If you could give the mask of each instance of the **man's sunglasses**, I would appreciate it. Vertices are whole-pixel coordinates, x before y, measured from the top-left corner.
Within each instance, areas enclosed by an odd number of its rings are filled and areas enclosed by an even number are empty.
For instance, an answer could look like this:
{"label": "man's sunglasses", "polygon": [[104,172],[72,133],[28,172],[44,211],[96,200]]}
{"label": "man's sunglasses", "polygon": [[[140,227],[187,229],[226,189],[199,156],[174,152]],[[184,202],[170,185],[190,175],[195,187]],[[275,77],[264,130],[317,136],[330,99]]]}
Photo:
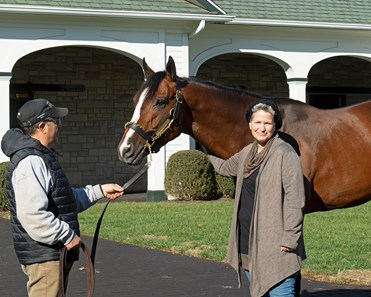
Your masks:
{"label": "man's sunglasses", "polygon": [[42,122],[51,122],[55,123],[58,127],[61,127],[62,123],[62,122],[61,118],[47,118]]}

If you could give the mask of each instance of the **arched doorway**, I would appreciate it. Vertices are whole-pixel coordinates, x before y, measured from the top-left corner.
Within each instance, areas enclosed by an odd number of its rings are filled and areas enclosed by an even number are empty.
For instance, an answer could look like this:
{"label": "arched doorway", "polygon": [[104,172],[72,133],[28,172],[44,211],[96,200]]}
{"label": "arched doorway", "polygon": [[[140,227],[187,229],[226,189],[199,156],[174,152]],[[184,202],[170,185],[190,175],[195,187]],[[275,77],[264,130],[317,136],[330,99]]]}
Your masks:
{"label": "arched doorway", "polygon": [[[227,86],[241,88],[269,97],[288,97],[289,91],[285,73],[283,69],[275,62],[259,55],[235,53],[230,53],[217,56],[210,59],[202,64],[197,73],[197,77],[205,79]],[[196,149],[203,151],[207,151],[197,142],[195,144]]]}
{"label": "arched doorway", "polygon": [[352,57],[340,56],[326,59],[313,66],[308,75],[307,92],[307,102],[314,106],[325,109],[343,107],[371,99],[371,89],[370,85],[371,77],[371,62],[358,58]]}
{"label": "arched doorway", "polygon": [[[57,106],[63,106],[69,108],[69,114],[64,121],[61,131],[60,142],[55,149],[63,155],[60,161],[71,183],[80,185],[110,182],[122,183],[135,173],[137,169],[128,166],[118,160],[116,148],[123,131],[123,124],[130,119],[133,111],[132,97],[143,81],[143,75],[140,65],[127,57],[111,51],[90,47],[67,46],[46,49],[29,54],[18,61],[15,65],[12,72],[10,102],[11,109],[13,113],[27,100],[34,98],[44,98],[49,100]],[[144,192],[147,187],[146,177],[131,187],[130,192]],[[15,127],[17,123],[13,121],[10,126]],[[14,113],[11,118],[16,118]]]}
{"label": "arched doorway", "polygon": [[288,97],[289,92],[285,72],[278,64],[267,58],[258,55],[235,53],[223,54],[210,59],[202,64],[197,73],[197,76],[206,79],[228,86],[241,87],[265,96],[284,97]]}

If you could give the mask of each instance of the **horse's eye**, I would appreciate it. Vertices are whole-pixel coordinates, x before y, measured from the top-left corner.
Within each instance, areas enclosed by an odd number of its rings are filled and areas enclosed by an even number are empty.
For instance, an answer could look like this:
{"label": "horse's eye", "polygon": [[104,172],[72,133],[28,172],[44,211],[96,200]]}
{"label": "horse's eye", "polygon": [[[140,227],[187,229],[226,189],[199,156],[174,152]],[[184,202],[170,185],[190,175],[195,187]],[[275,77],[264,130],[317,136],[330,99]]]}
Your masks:
{"label": "horse's eye", "polygon": [[155,105],[158,106],[164,106],[168,104],[168,100],[166,99],[161,98],[157,98],[156,101]]}

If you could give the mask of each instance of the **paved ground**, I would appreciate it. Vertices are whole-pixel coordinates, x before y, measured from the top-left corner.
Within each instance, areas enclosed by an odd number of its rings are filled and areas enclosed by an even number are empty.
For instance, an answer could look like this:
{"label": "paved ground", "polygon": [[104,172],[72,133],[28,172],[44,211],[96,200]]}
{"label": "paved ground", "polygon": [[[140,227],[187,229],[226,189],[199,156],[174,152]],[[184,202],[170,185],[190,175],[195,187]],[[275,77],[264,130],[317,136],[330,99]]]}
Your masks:
{"label": "paved ground", "polygon": [[[107,240],[99,240],[96,256],[96,276],[95,297],[117,296],[132,297],[196,297],[200,296],[214,297],[218,296],[229,297],[249,297],[248,288],[248,282],[244,280],[241,289],[237,288],[236,273],[226,264],[220,263],[138,247],[132,245],[122,244]],[[26,296],[26,277],[21,270],[13,249],[13,244],[11,239],[9,221],[0,218],[0,297],[21,297]],[[371,297],[371,287],[340,286],[302,279],[302,297],[322,297],[326,296],[349,297]],[[86,296],[86,284],[84,264],[81,260],[74,265],[71,273],[67,297]],[[83,236],[83,241],[91,248],[92,238]]]}

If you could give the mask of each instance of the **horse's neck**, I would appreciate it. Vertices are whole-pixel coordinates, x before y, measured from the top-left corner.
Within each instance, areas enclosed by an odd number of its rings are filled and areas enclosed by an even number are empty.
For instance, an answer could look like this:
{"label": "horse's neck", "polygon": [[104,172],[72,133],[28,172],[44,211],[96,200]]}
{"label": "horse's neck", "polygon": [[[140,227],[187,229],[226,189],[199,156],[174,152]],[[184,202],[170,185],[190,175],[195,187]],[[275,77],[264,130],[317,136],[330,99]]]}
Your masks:
{"label": "horse's neck", "polygon": [[[186,103],[189,110],[183,132],[192,136],[209,151],[218,156],[223,158],[227,158],[231,156],[253,141],[253,139],[246,118],[246,113],[249,105],[253,103],[258,97],[244,92],[235,92],[197,83],[191,83],[185,88],[183,92]],[[281,131],[290,135],[282,135],[297,145],[297,141],[303,142],[301,130],[305,129],[308,113],[308,107],[304,104],[291,99],[276,99],[275,101],[281,111],[286,124]]]}
{"label": "horse's neck", "polygon": [[200,86],[199,84],[188,86],[183,94],[191,115],[188,124],[188,131],[183,131],[193,137],[209,151],[218,156],[226,159],[244,147],[247,143],[252,141],[251,136],[245,116],[248,105],[252,100],[247,94],[235,93],[225,90]]}

